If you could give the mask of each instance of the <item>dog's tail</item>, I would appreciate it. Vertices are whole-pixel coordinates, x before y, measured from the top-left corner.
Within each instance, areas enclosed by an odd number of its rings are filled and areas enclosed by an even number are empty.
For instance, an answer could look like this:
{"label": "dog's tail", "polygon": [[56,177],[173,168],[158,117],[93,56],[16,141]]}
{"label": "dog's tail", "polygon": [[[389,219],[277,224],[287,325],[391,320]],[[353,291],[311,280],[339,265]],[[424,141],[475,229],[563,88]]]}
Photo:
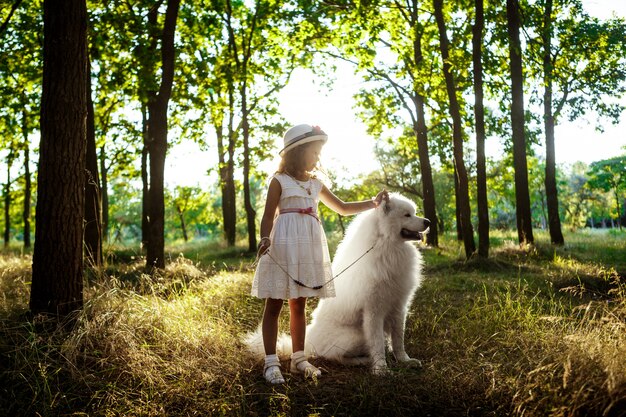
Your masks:
{"label": "dog's tail", "polygon": [[[242,340],[245,345],[252,354],[254,356],[260,358],[264,357],[265,353],[261,329],[260,325],[254,332],[250,332],[245,335]],[[291,339],[289,335],[282,333],[278,335],[278,337],[276,349],[279,356],[288,357],[292,352]]]}

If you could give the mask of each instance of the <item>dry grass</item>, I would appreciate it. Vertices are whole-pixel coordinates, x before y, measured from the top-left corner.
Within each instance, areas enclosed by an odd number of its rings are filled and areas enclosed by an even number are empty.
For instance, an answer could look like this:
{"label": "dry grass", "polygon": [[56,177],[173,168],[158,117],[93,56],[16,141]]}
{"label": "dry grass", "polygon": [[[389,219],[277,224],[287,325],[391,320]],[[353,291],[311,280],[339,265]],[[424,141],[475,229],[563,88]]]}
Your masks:
{"label": "dry grass", "polygon": [[415,415],[626,416],[626,285],[622,261],[613,253],[618,249],[626,250],[626,239],[567,235],[573,245],[557,250],[546,244],[521,250],[506,235],[496,236],[491,260],[462,262],[458,243],[446,240],[440,249],[424,249],[427,281],[417,295],[407,325],[407,351],[424,362],[422,370],[395,368],[389,376],[373,377],[365,369],[345,367],[319,360],[326,373],[319,382],[308,382],[287,374],[287,383],[277,388],[266,385],[261,376],[261,364],[247,355],[239,339],[244,333],[256,327],[262,312],[262,302],[249,296],[251,258],[242,258],[239,251],[219,252],[215,258],[177,247],[188,255],[174,257],[166,270],[155,276],[144,275],[141,257],[122,254],[102,272],[92,276],[86,286],[85,306],[71,332],[44,321],[24,319],[28,300],[30,259],[23,256],[0,257],[0,410],[8,415],[172,416],[195,415]]}

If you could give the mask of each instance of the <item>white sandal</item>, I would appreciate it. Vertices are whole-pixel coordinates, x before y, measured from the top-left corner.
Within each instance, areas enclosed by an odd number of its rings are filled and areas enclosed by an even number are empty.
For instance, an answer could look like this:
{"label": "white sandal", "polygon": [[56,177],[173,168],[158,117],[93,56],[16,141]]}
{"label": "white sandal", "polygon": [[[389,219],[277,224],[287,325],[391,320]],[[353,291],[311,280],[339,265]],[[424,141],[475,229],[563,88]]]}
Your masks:
{"label": "white sandal", "polygon": [[280,363],[278,359],[273,359],[265,362],[263,373],[264,377],[269,384],[275,385],[282,384],[286,382],[280,370]]}
{"label": "white sandal", "polygon": [[292,373],[303,373],[306,378],[316,378],[320,377],[322,373],[320,369],[308,362],[302,351],[293,353],[291,357],[291,362],[290,369]]}

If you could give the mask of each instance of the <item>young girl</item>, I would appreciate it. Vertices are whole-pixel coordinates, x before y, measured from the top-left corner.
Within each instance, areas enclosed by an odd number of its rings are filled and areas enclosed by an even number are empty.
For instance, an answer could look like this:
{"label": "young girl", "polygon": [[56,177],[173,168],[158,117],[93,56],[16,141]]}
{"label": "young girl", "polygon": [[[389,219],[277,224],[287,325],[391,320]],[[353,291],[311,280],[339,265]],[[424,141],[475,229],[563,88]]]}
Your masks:
{"label": "young girl", "polygon": [[336,196],[312,174],[317,165],[322,147],[328,137],[319,127],[302,124],[290,128],[284,135],[284,147],[279,154],[282,158],[279,168],[270,181],[265,208],[261,223],[261,239],[259,245],[260,258],[252,286],[252,295],[266,300],[262,323],[262,333],[265,355],[264,377],[271,384],[284,383],[276,350],[279,314],[283,305],[283,300],[287,299],[290,310],[290,329],[293,352],[290,369],[292,373],[303,373],[305,377],[319,377],[322,371],[308,362],[304,354],[306,321],[305,316],[306,298],[311,297],[331,297],[335,295],[329,254],[325,235],[316,211],[319,200],[341,215],[349,215],[377,207],[389,195],[384,190],[371,200],[355,202],[344,202]]}

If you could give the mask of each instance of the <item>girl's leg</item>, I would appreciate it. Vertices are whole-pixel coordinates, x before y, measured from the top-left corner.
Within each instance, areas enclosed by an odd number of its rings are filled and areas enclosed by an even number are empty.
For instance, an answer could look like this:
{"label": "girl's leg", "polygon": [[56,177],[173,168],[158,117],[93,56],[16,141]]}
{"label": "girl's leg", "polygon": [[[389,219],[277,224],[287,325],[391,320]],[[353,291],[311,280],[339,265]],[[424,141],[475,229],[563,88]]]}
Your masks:
{"label": "girl's leg", "polygon": [[296,352],[304,350],[306,327],[305,306],[306,308],[306,297],[300,297],[302,298],[289,299],[290,315],[290,328],[293,352]]}
{"label": "girl's leg", "polygon": [[306,326],[305,308],[306,304],[306,297],[294,299],[289,299],[290,313],[290,327],[292,342],[293,353],[291,357],[291,373],[304,373],[305,377],[317,377],[321,376],[321,371],[307,361],[304,353]]}
{"label": "girl's leg", "polygon": [[262,330],[263,342],[266,355],[276,354],[276,347],[278,331],[278,320],[283,304],[283,299],[275,299],[267,298],[266,300],[262,323]]}
{"label": "girl's leg", "polygon": [[267,382],[274,384],[283,384],[285,381],[280,371],[280,362],[276,354],[276,347],[278,331],[278,319],[284,301],[280,299],[272,299],[268,298],[266,301],[262,323],[262,333],[264,346],[266,354],[263,374]]}

